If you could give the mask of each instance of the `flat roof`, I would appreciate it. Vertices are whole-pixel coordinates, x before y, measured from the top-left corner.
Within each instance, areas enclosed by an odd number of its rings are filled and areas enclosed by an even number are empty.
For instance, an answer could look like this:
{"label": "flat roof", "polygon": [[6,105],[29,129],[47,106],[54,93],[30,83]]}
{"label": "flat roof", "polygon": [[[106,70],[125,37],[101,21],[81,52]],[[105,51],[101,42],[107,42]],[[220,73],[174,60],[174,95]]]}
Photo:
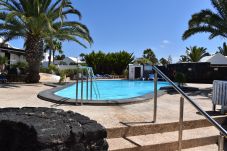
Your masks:
{"label": "flat roof", "polygon": [[10,48],[8,47],[0,46],[0,51],[7,52],[11,52],[16,53],[25,54],[25,50],[23,49]]}

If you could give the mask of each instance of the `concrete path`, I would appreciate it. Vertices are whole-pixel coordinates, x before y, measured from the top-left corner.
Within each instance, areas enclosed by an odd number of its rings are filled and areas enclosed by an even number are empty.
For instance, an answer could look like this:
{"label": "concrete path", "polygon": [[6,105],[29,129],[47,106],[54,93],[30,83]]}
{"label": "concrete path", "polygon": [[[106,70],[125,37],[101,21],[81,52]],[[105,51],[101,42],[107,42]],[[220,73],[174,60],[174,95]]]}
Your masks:
{"label": "concrete path", "polygon": [[[11,84],[7,85],[0,85],[0,108],[9,107],[46,107],[62,109],[66,111],[70,110],[76,112],[80,113],[93,119],[97,121],[107,128],[118,127],[124,127],[125,125],[121,123],[125,123],[133,125],[151,123],[153,120],[153,99],[149,102],[136,104],[115,106],[82,106],[62,105],[56,104],[42,100],[37,98],[37,94],[41,91],[52,88],[41,84]],[[179,104],[180,94],[166,94],[158,98],[158,104],[157,123],[165,123],[174,122],[178,121],[179,115]],[[199,105],[206,111],[211,111],[212,105],[210,98],[211,92],[211,85],[195,84],[188,84],[191,86],[202,88],[201,92],[188,93],[196,102]],[[203,119],[203,117],[197,113],[197,111],[187,102],[185,102],[184,120],[188,120]]]}

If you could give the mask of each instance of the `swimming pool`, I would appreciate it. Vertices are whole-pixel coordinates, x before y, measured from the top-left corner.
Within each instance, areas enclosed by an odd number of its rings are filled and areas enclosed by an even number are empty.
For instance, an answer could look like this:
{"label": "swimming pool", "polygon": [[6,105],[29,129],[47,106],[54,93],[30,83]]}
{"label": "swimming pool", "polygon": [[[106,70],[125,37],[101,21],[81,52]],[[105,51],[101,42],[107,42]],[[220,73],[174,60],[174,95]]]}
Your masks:
{"label": "swimming pool", "polygon": [[[152,93],[154,90],[154,85],[153,81],[139,81],[119,80],[97,80],[96,83],[92,83],[97,87],[92,89],[92,100],[98,100],[102,101],[109,100],[117,100],[133,98],[143,96],[147,94]],[[65,98],[76,99],[76,86],[75,84],[54,93],[55,95],[60,96]],[[83,99],[90,99],[90,81],[88,84],[89,89],[88,90],[88,97],[87,94],[86,83],[83,84]],[[167,86],[170,84],[167,82],[163,82],[159,81],[158,84],[158,89],[161,87]],[[78,86],[78,99],[81,99],[81,83],[79,83]]]}

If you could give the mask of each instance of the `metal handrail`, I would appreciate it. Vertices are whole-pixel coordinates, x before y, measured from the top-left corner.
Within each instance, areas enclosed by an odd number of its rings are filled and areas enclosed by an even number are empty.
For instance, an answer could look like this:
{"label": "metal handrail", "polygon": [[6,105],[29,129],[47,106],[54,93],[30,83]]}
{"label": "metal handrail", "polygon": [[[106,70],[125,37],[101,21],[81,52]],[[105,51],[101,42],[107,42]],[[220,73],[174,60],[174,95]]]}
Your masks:
{"label": "metal handrail", "polygon": [[227,131],[218,123],[209,115],[201,108],[199,107],[197,103],[196,103],[186,94],[173,82],[162,72],[155,66],[152,66],[155,71],[160,75],[173,86],[174,89],[181,94],[183,98],[184,98],[188,101],[203,115],[212,125],[218,129],[221,134],[225,137],[227,137]]}

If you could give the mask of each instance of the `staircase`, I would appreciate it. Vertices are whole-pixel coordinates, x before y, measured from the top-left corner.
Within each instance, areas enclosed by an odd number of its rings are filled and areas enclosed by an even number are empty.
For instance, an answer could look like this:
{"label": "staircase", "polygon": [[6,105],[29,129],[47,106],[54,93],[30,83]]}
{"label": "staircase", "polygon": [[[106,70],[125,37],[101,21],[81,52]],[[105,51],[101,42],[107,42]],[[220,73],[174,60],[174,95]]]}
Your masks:
{"label": "staircase", "polygon": [[[177,121],[172,123],[168,123],[141,125],[132,125],[125,123],[126,127],[116,128],[107,129],[108,137],[109,151],[173,151],[178,150],[178,133],[179,126]],[[183,130],[182,151],[217,151],[218,147],[217,144],[219,135],[219,131],[209,123],[206,119],[198,120],[184,121],[183,126]],[[222,116],[220,117],[214,117],[215,120],[222,125],[227,124],[225,120],[227,116]]]}

